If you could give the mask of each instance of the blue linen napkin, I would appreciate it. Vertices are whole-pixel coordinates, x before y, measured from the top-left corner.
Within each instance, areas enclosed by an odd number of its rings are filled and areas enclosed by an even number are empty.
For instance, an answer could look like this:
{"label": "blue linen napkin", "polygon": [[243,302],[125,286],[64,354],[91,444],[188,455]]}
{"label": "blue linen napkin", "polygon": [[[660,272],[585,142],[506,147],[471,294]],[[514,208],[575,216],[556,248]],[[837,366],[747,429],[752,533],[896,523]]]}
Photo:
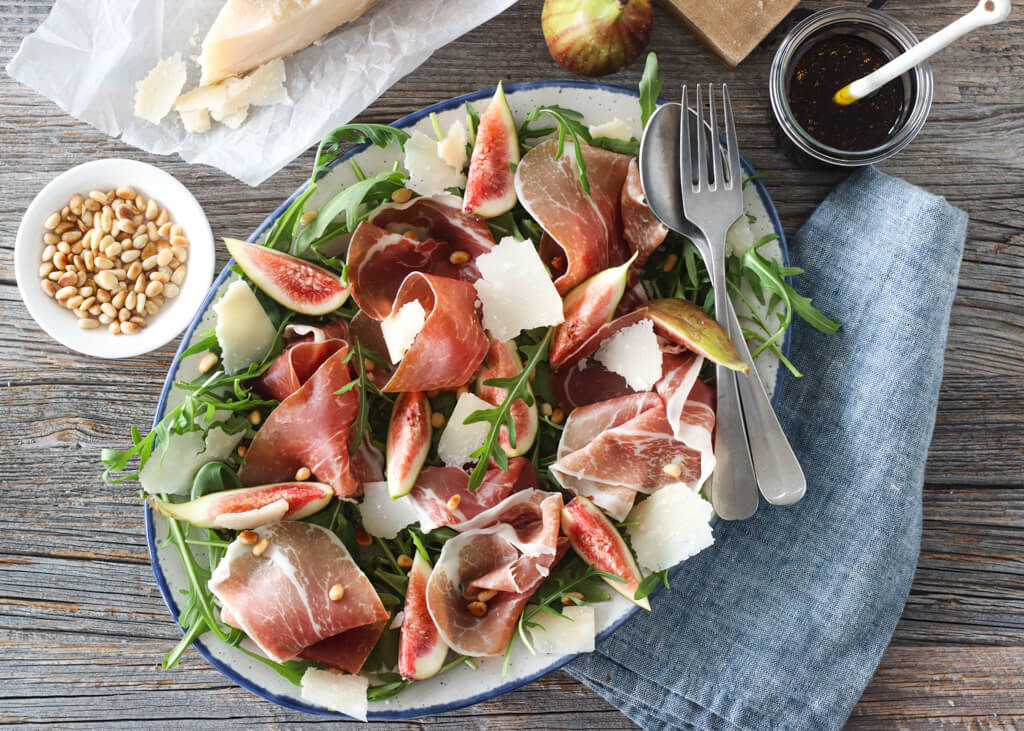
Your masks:
{"label": "blue linen napkin", "polygon": [[800,321],[793,327],[792,356],[806,377],[786,380],[777,411],[805,471],[809,488],[803,502],[785,509],[763,503],[754,519],[718,524],[714,546],[681,565],[671,578],[671,588],[656,595],[653,613],[640,612],[591,652],[565,668],[645,728],[722,729],[836,729],[842,726],[874,672],[904,607],[919,555],[924,468],[935,419],[948,326],[966,230],[967,215],[941,198],[869,167],[850,175],[821,205],[792,242],[792,262],[808,272],[798,282],[821,310],[843,322],[842,331],[826,336]]}

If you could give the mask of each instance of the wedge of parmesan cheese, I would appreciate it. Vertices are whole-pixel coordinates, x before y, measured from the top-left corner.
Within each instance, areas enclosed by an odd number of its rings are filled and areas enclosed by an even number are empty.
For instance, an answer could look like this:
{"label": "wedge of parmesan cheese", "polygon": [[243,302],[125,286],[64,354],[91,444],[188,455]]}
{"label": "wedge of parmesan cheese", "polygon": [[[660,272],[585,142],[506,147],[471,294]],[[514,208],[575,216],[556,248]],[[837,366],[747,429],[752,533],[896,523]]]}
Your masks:
{"label": "wedge of parmesan cheese", "polygon": [[537,653],[546,654],[574,654],[593,651],[595,647],[596,623],[594,607],[586,605],[563,607],[561,616],[545,611],[538,612],[530,621],[540,626],[528,627],[533,646]]}
{"label": "wedge of parmesan cheese", "polygon": [[283,61],[277,59],[264,64],[243,78],[231,78],[217,84],[199,87],[179,96],[174,103],[174,107],[180,114],[187,131],[196,132],[209,130],[209,116],[232,129],[238,128],[247,118],[250,106],[266,106],[289,101],[284,85],[286,74]]}
{"label": "wedge of parmesan cheese", "polygon": [[589,126],[588,130],[592,138],[597,138],[601,137],[628,142],[633,136],[631,127],[625,122],[619,118],[615,118],[611,121],[596,125]]}
{"label": "wedge of parmesan cheese", "polygon": [[670,568],[713,544],[713,532],[710,523],[713,513],[712,505],[703,499],[698,493],[681,483],[674,483],[661,488],[634,507],[627,517],[627,530],[640,567],[652,572]]}
{"label": "wedge of parmesan cheese", "polygon": [[366,721],[368,708],[367,691],[370,680],[365,676],[337,673],[310,667],[304,673],[301,680],[301,694],[303,699],[339,712],[361,721]]}
{"label": "wedge of parmesan cheese", "polygon": [[337,27],[359,17],[375,4],[378,0],[228,0],[222,8],[202,43],[202,51],[198,60],[202,70],[201,85],[213,84],[228,77],[244,73],[271,60],[287,56],[305,48]]}
{"label": "wedge of parmesan cheese", "polygon": [[726,240],[726,256],[734,256],[741,257],[754,245],[754,237],[746,212],[732,224],[727,233]]}
{"label": "wedge of parmesan cheese", "polygon": [[412,300],[380,322],[382,334],[388,349],[391,362],[396,364],[400,362],[412,345],[416,337],[425,325],[426,312],[418,300]]}
{"label": "wedge of parmesan cheese", "polygon": [[169,435],[165,450],[163,444],[157,444],[152,455],[140,473],[139,480],[146,492],[152,494],[186,495],[190,491],[193,479],[198,469],[209,462],[226,459],[242,439],[244,432],[228,433],[218,426],[209,430],[205,436],[201,430]]}
{"label": "wedge of parmesan cheese", "polygon": [[187,70],[180,51],[158,63],[142,81],[137,81],[134,114],[155,124],[159,123],[171,109],[187,80]]}
{"label": "wedge of parmesan cheese", "polygon": [[649,391],[662,376],[662,354],[653,327],[653,322],[647,318],[618,332],[604,342],[595,354],[595,359],[607,368],[623,377],[631,388],[636,391]]}
{"label": "wedge of parmesan cheese", "polygon": [[450,126],[444,139],[437,143],[437,155],[453,169],[460,172],[464,169],[468,161],[467,146],[468,141],[466,128],[460,121],[456,120]]}
{"label": "wedge of parmesan cheese", "polygon": [[455,407],[442,432],[438,446],[438,455],[445,465],[460,467],[474,460],[470,455],[484,443],[489,428],[487,423],[463,424],[464,420],[475,411],[492,408],[494,406],[472,393],[466,392],[460,395]]}
{"label": "wedge of parmesan cheese", "polygon": [[409,497],[391,498],[386,481],[363,482],[364,493],[362,502],[358,506],[365,530],[372,536],[393,540],[402,529],[418,520],[419,516]]}
{"label": "wedge of parmesan cheese", "polygon": [[440,143],[419,131],[414,131],[405,144],[404,166],[410,175],[406,186],[420,195],[431,196],[444,194],[448,188],[465,186],[466,176],[462,171],[462,167],[456,168],[439,154]]}
{"label": "wedge of parmesan cheese", "polygon": [[478,256],[475,261],[483,277],[474,284],[483,307],[483,324],[493,337],[504,341],[514,339],[524,329],[561,324],[564,320],[562,300],[536,249],[530,240],[519,241],[513,237],[505,237],[488,253]]}
{"label": "wedge of parmesan cheese", "polygon": [[214,306],[217,317],[215,332],[222,351],[222,362],[227,375],[235,374],[262,360],[270,350],[276,337],[276,329],[252,291],[244,281],[238,279],[228,287],[223,296]]}

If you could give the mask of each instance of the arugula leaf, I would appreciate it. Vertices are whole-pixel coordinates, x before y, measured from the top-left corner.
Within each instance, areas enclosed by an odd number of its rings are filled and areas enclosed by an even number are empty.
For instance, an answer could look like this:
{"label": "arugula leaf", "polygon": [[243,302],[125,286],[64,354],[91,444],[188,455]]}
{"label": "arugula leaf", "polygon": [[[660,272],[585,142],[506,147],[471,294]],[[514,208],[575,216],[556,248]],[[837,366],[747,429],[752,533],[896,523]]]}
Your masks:
{"label": "arugula leaf", "polygon": [[657,588],[659,584],[663,584],[666,588],[670,588],[668,580],[668,568],[664,570],[652,573],[643,578],[634,594],[634,600],[640,600],[646,597]]}
{"label": "arugula leaf", "polygon": [[410,134],[404,130],[387,125],[375,124],[346,124],[332,130],[319,144],[310,181],[315,184],[318,179],[329,171],[329,163],[342,153],[342,142],[358,143],[369,142],[383,149],[393,142],[397,142],[404,152],[404,143],[410,138]]}
{"label": "arugula leaf", "polygon": [[650,52],[647,57],[642,77],[639,83],[639,88],[642,126],[646,128],[648,122],[658,105],[658,98],[664,85],[658,71],[658,61],[655,52]]}
{"label": "arugula leaf", "polygon": [[311,182],[307,187],[275,222],[264,244],[270,248],[286,251],[290,249],[292,240],[299,228],[306,203],[311,195],[317,190],[316,182]]}
{"label": "arugula leaf", "polygon": [[514,377],[488,379],[484,384],[505,389],[507,396],[499,406],[474,411],[464,420],[464,424],[479,423],[489,423],[490,425],[484,444],[470,455],[479,460],[470,477],[468,489],[474,491],[480,487],[491,459],[503,470],[508,470],[508,458],[499,440],[502,425],[507,429],[510,443],[516,445],[515,421],[510,409],[515,401],[522,400],[529,406],[533,405],[534,399],[530,389],[529,375],[546,354],[554,332],[554,328],[549,328],[534,353],[521,371]]}
{"label": "arugula leaf", "polygon": [[528,126],[546,113],[557,121],[557,143],[556,160],[562,156],[566,139],[570,137],[573,145],[579,174],[578,178],[585,194],[589,199],[591,195],[581,143],[593,144],[588,128],[579,121],[581,113],[555,105],[537,107],[529,113],[519,131],[520,140],[544,136],[552,132],[549,128],[538,130],[532,129]]}

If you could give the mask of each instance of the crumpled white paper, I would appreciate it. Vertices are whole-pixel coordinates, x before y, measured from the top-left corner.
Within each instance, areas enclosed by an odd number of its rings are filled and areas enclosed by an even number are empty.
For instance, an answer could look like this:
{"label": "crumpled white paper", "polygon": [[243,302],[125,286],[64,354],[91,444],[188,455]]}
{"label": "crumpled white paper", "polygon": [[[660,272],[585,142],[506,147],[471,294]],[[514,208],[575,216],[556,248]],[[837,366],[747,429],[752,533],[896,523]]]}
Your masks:
{"label": "crumpled white paper", "polygon": [[189,90],[198,84],[199,68],[191,59],[200,53],[200,44],[224,0],[57,0],[45,22],[25,40],[7,68],[8,75],[53,100],[66,112],[131,145],[156,154],[178,153],[187,162],[212,165],[251,185],[257,185],[321,139],[330,130],[351,120],[391,85],[423,63],[437,49],[513,5],[513,0],[382,0],[359,19],[340,28],[320,42],[285,59],[287,74],[286,88],[293,104],[250,108],[250,116],[237,131],[218,124],[203,135],[187,133],[173,110],[158,126],[134,116],[135,85],[161,60],[179,50],[189,61]]}

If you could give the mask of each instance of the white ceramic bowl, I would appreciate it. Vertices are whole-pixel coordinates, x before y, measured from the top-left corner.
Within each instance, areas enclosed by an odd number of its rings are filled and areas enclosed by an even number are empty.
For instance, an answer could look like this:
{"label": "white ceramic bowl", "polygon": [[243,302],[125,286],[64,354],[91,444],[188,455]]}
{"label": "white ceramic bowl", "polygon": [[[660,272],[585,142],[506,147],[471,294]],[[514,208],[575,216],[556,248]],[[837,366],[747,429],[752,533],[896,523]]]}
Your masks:
{"label": "white ceramic bowl", "polygon": [[[83,354],[105,358],[123,358],[139,355],[163,346],[181,333],[191,321],[210,287],[215,267],[215,249],[211,229],[201,207],[189,191],[171,175],[151,165],[137,161],[118,159],[101,159],[77,166],[56,177],[39,192],[27,209],[18,230],[15,247],[15,273],[20,294],[29,312],[43,330],[60,343]],[[149,325],[136,335],[113,335],[104,327],[92,330],[80,330],[75,316],[42,291],[38,274],[43,250],[44,220],[53,212],[63,208],[75,193],[86,195],[91,189],[108,190],[124,185],[132,187],[148,199],[153,198],[170,213],[171,220],[181,226],[190,243],[187,274],[177,297],[166,302],[155,315],[148,317]]]}

